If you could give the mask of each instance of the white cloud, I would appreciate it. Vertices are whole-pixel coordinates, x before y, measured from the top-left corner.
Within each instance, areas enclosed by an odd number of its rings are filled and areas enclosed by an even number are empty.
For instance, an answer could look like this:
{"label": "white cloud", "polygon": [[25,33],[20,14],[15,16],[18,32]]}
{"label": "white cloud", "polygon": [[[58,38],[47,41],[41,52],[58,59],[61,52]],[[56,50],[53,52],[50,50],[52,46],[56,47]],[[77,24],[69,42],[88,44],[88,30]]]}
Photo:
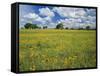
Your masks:
{"label": "white cloud", "polygon": [[76,18],[84,16],[86,13],[84,9],[82,8],[76,8],[64,7],[55,7],[54,6],[53,11],[57,13],[62,17],[69,17]]}
{"label": "white cloud", "polygon": [[55,16],[53,11],[51,10],[47,7],[45,8],[40,8],[39,11],[40,13],[39,14],[43,16],[47,16],[51,17]]}
{"label": "white cloud", "polygon": [[88,16],[86,17],[88,21],[92,21],[90,22],[96,21],[96,16]]}
{"label": "white cloud", "polygon": [[[45,8],[40,8],[39,11],[40,13],[39,14],[33,13],[31,12],[23,16],[24,19],[27,19],[28,22],[32,22],[35,21],[39,22],[44,25],[48,23],[52,22],[52,17],[56,16],[54,14],[54,12],[53,12],[47,7]],[[43,16],[45,17],[40,17]],[[40,16],[39,16],[39,15],[40,15]]]}
{"label": "white cloud", "polygon": [[27,20],[29,22],[37,21],[38,22],[45,23],[45,22],[42,17],[41,18],[38,14],[34,13],[29,13],[23,16],[23,18]]}
{"label": "white cloud", "polygon": [[86,10],[85,12],[84,8],[74,8],[75,10],[75,15],[78,17],[84,17],[86,14]]}
{"label": "white cloud", "polygon": [[91,16],[96,16],[96,9],[86,9],[87,14]]}
{"label": "white cloud", "polygon": [[38,22],[42,24],[43,25],[47,25],[49,22],[49,25],[52,21],[51,17],[50,16],[42,17],[35,13],[29,13],[25,15],[24,14],[23,18],[20,19],[22,19],[21,22],[25,21],[23,22],[25,23],[29,22],[30,23],[34,22]]}
{"label": "white cloud", "polygon": [[59,14],[60,16],[64,18],[65,19],[61,19],[57,22],[60,23],[61,21],[64,25],[64,27],[75,28],[83,27],[84,29],[87,25],[91,27],[91,28],[95,28],[96,24],[95,20],[96,22],[96,17],[94,12],[96,11],[92,9],[90,9],[86,10],[89,12],[85,12],[87,11],[85,10],[82,8],[77,8],[63,7],[55,7],[54,6],[53,11]]}
{"label": "white cloud", "polygon": [[53,21],[52,20],[52,19],[55,15],[53,11],[47,7],[43,8],[40,8],[39,11],[39,15],[44,17],[41,18],[45,21],[45,24],[47,24]]}
{"label": "white cloud", "polygon": [[[64,25],[64,27],[75,28],[83,27],[84,29],[87,25],[90,26],[92,27],[90,28],[95,28],[96,26],[96,21],[95,23],[96,19],[96,15],[95,17],[94,13],[90,14],[90,10],[88,8],[87,11],[89,12],[87,12],[82,8],[76,8],[62,7],[54,7],[52,10],[47,7],[45,8],[40,8],[39,10],[39,14],[32,12],[29,13],[23,16],[20,21],[23,22],[25,22],[22,24],[25,24],[26,21],[26,23],[28,22],[33,23],[31,22],[35,23],[33,22],[39,22],[38,26],[39,25],[46,25],[50,28],[55,28],[57,24],[62,22]],[[55,12],[59,14],[59,15],[64,18],[59,19],[61,20],[53,21],[52,18],[57,14],[54,14]],[[91,12],[93,11],[95,10],[91,10]]]}
{"label": "white cloud", "polygon": [[96,28],[96,26],[95,22],[91,22],[90,20],[84,20],[86,21],[82,22],[81,18],[76,18],[78,19],[71,18],[69,19],[65,18],[67,19],[62,19],[58,20],[58,23],[63,23],[64,25],[64,27],[73,28],[77,28],[75,29],[80,28],[86,28],[86,26],[90,26],[90,28]]}
{"label": "white cloud", "polygon": [[72,28],[74,22],[70,19],[61,19],[57,22],[59,23],[63,23],[64,27],[67,27]]}
{"label": "white cloud", "polygon": [[51,17],[44,17],[43,19],[46,21],[51,22]]}
{"label": "white cloud", "polygon": [[20,21],[22,22],[26,21],[22,18],[20,18]]}
{"label": "white cloud", "polygon": [[61,19],[57,22],[59,23],[63,23],[64,25],[64,27],[73,28],[79,28],[81,26],[79,25],[83,23],[79,23],[81,22],[81,19],[75,19],[71,18],[69,19],[65,18],[67,19]]}
{"label": "white cloud", "polygon": [[35,19],[37,19],[39,16],[37,14],[33,13],[29,13],[25,15],[24,14],[24,18]]}

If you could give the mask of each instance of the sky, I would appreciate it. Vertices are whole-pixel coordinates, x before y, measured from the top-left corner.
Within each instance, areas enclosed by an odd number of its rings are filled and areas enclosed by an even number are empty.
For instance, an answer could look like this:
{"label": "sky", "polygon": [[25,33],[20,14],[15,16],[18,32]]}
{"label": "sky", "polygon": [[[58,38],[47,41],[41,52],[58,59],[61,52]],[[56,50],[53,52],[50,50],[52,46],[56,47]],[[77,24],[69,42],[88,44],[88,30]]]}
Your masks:
{"label": "sky", "polygon": [[48,28],[55,28],[57,24],[62,23],[63,23],[65,29],[66,27],[70,28],[86,28],[86,26],[90,26],[90,28],[94,28],[92,29],[96,28],[96,9],[92,8],[84,8],[68,7],[64,7],[50,6],[36,5],[32,4],[34,5],[21,5],[20,3],[19,8],[19,23],[20,27],[25,27],[23,26],[27,23],[37,24],[39,27],[48,26]]}

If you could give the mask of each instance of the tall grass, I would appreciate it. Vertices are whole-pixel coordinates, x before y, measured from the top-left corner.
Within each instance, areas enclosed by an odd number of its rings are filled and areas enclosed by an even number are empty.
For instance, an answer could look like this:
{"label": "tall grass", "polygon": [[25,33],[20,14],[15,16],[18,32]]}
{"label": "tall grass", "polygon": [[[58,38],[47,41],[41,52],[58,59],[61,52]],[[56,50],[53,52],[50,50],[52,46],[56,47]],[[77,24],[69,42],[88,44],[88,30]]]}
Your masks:
{"label": "tall grass", "polygon": [[20,31],[19,38],[20,36],[19,47],[19,65],[20,71],[32,71],[45,70],[62,69],[82,68],[96,67],[96,36],[95,38],[96,32],[93,30],[59,30],[53,29],[49,30],[40,30],[42,29],[36,30],[29,30],[21,29]]}

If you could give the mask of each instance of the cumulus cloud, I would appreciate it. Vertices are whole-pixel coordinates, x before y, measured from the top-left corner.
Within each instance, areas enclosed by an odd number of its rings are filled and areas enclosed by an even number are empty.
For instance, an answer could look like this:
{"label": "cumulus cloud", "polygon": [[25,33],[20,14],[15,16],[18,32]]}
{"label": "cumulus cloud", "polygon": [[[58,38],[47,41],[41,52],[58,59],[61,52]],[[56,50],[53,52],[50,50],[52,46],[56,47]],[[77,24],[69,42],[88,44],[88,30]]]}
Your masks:
{"label": "cumulus cloud", "polygon": [[61,22],[66,26],[64,27],[75,28],[83,27],[83,28],[87,26],[87,25],[91,27],[91,28],[95,28],[96,26],[96,13],[95,9],[91,9],[79,8],[63,7],[55,7],[54,6],[53,11],[57,13],[62,17],[65,19],[61,19],[57,22],[59,23]]}
{"label": "cumulus cloud", "polygon": [[41,23],[43,25],[48,25],[46,24],[51,25],[49,24],[53,22],[52,21],[51,16],[48,16],[42,17],[35,13],[29,13],[25,15],[24,15],[22,19],[21,17],[21,22],[27,23],[28,21],[29,23],[36,22]]}
{"label": "cumulus cloud", "polygon": [[94,9],[85,9],[87,13],[87,15],[94,16],[96,15],[96,10]]}
{"label": "cumulus cloud", "polygon": [[29,13],[25,15],[24,14],[24,18],[35,19],[37,19],[39,16],[37,14],[33,13]]}
{"label": "cumulus cloud", "polygon": [[94,22],[84,20],[86,21],[82,22],[83,21],[79,18],[76,19],[72,18],[69,19],[65,18],[67,19],[62,19],[58,20],[58,23],[63,23],[64,25],[64,27],[73,28],[77,28],[75,29],[80,28],[85,28],[86,26],[90,26],[92,28],[96,28],[96,23]]}
{"label": "cumulus cloud", "polygon": [[39,11],[40,13],[39,14],[43,16],[55,17],[53,16],[55,16],[54,12],[47,7],[45,8],[40,8]]}
{"label": "cumulus cloud", "polygon": [[54,6],[53,11],[57,13],[62,17],[69,17],[76,18],[84,16],[86,13],[84,9],[82,8],[77,8],[65,7],[55,7]]}
{"label": "cumulus cloud", "polygon": [[42,17],[41,18],[38,14],[34,13],[29,13],[25,15],[24,14],[23,18],[26,22],[30,22],[30,23],[34,22],[38,22],[45,23],[45,22]]}
{"label": "cumulus cloud", "polygon": [[63,23],[64,27],[72,28],[76,27],[74,28],[77,28],[79,27],[79,23],[78,22],[80,21],[72,18],[70,19],[65,18],[67,19],[61,19],[57,22],[59,23]]}
{"label": "cumulus cloud", "polygon": [[24,25],[24,24],[28,22],[33,23],[37,23],[39,25],[46,25],[50,28],[55,28],[58,23],[63,23],[64,25],[64,27],[75,28],[83,27],[84,28],[87,26],[91,26],[91,28],[96,28],[96,11],[95,9],[83,8],[66,7],[53,7],[51,8],[47,7],[43,7],[45,8],[40,7],[40,8],[34,10],[33,8],[32,11],[27,13],[28,14],[22,14],[24,15],[19,17],[21,17],[20,20],[20,24]]}
{"label": "cumulus cloud", "polygon": [[47,7],[43,8],[40,8],[39,11],[39,15],[44,17],[41,18],[46,22],[43,24],[47,24],[53,21],[52,20],[52,19],[55,15],[53,11]]}
{"label": "cumulus cloud", "polygon": [[51,17],[44,17],[43,19],[48,22],[51,22]]}

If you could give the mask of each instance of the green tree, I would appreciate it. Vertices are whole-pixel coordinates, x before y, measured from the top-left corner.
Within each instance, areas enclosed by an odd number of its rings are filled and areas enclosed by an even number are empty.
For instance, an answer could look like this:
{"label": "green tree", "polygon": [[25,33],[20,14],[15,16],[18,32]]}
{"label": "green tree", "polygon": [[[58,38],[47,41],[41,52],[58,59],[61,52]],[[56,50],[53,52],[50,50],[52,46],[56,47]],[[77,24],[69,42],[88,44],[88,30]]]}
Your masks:
{"label": "green tree", "polygon": [[23,26],[27,29],[28,29],[32,27],[32,24],[31,23],[27,23]]}
{"label": "green tree", "polygon": [[86,26],[86,29],[89,30],[90,28],[90,26]]}
{"label": "green tree", "polygon": [[32,26],[32,29],[40,28],[36,25],[38,24],[32,24],[31,28]]}
{"label": "green tree", "polygon": [[67,26],[65,29],[69,29]]}
{"label": "green tree", "polygon": [[36,24],[26,23],[24,26],[25,29],[35,29],[39,27],[36,25]]}
{"label": "green tree", "polygon": [[57,23],[56,29],[63,29],[64,28],[63,25],[64,27],[63,23],[59,23],[58,25]]}
{"label": "green tree", "polygon": [[48,27],[47,26],[43,26],[43,29],[47,29]]}

